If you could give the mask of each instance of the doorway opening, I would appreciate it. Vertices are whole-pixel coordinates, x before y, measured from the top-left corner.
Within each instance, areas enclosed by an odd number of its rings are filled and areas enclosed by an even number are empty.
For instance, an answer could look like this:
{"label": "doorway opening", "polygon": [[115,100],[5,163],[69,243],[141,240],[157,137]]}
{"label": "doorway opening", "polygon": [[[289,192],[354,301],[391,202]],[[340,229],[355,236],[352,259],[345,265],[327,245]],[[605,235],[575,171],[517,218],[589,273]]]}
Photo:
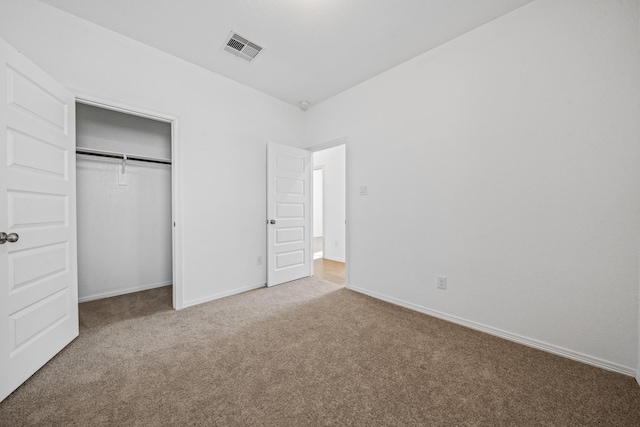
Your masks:
{"label": "doorway opening", "polygon": [[[106,298],[117,297],[127,302],[130,298],[122,298],[127,294],[141,293],[139,300],[162,299],[161,309],[181,309],[180,288],[176,282],[175,213],[175,124],[173,120],[90,101],[76,99],[76,171],[78,263],[78,294],[80,303],[91,302],[91,306]],[[143,307],[138,307],[144,312],[149,312]]]}
{"label": "doorway opening", "polygon": [[313,258],[314,260],[323,258],[324,250],[324,235],[323,204],[324,195],[323,191],[324,177],[324,166],[314,167],[312,181],[313,179],[313,244]]}
{"label": "doorway opening", "polygon": [[347,228],[346,217],[346,144],[340,142],[339,144],[316,150],[312,152],[313,178],[313,276],[344,286],[346,283],[347,258],[346,235]]}

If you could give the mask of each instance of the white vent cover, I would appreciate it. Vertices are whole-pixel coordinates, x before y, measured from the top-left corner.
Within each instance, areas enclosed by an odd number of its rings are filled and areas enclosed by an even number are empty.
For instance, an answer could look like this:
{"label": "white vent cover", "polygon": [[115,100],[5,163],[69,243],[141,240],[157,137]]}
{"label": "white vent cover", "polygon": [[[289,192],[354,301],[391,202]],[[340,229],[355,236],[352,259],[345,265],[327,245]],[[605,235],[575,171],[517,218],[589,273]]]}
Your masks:
{"label": "white vent cover", "polygon": [[224,50],[250,62],[261,52],[263,48],[232,31],[227,38],[224,45]]}

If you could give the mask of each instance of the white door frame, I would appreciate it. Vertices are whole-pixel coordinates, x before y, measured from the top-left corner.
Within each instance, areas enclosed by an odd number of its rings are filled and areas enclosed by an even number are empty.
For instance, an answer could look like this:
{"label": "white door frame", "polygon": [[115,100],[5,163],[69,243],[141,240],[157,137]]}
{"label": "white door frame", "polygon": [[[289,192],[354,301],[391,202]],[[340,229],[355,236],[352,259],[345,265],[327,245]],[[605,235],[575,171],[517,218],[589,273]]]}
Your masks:
{"label": "white door frame", "polygon": [[[349,158],[349,146],[347,137],[342,137],[337,139],[315,145],[306,149],[311,152],[312,160],[314,152],[342,145],[345,146],[345,214],[346,221],[345,228],[345,262],[346,266],[345,277],[345,287],[350,289],[350,252],[351,248],[350,241],[350,211]],[[313,194],[311,200],[311,222],[313,225]],[[310,267],[312,276],[314,273],[314,265],[313,258]],[[313,183],[312,181],[311,189],[313,189]],[[311,253],[313,248],[311,245]],[[313,245],[313,240],[310,244]]]}
{"label": "white door frame", "polygon": [[148,109],[134,106],[93,94],[88,94],[73,88],[67,87],[75,96],[76,102],[97,107],[168,123],[171,125],[171,145],[172,201],[172,260],[173,282],[172,286],[173,294],[173,308],[177,310],[184,308],[184,297],[182,277],[182,225],[181,162],[180,123],[180,117],[176,115],[163,113]]}

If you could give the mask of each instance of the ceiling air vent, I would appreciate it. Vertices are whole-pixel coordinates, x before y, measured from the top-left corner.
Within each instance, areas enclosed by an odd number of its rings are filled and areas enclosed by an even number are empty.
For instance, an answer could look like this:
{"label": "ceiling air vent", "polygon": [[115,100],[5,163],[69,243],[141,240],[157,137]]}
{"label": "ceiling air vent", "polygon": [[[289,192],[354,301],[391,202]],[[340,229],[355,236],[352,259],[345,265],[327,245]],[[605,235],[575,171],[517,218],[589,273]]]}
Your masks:
{"label": "ceiling air vent", "polygon": [[263,48],[241,36],[233,32],[232,31],[225,42],[224,50],[250,62],[261,52]]}

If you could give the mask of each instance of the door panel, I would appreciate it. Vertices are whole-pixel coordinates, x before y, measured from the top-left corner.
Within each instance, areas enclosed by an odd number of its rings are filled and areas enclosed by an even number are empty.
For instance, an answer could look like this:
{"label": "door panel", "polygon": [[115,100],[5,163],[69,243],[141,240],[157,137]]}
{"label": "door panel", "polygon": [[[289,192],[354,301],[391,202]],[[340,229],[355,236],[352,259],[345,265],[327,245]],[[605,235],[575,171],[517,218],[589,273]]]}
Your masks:
{"label": "door panel", "polygon": [[291,243],[304,242],[305,232],[304,227],[284,227],[282,228],[276,228],[276,234],[275,241],[276,245]]}
{"label": "door panel", "polygon": [[67,243],[61,243],[37,248],[14,252],[9,255],[9,284],[10,290],[15,290],[33,283],[37,281],[45,280],[52,276],[61,272],[66,272],[69,266],[68,247]]}
{"label": "door panel", "polygon": [[274,224],[268,223],[268,264],[267,285],[271,286],[309,276],[310,272],[310,175],[310,155],[308,151],[269,142],[267,152],[267,204],[268,220],[274,220]]}
{"label": "door panel", "polygon": [[0,244],[0,401],[7,396],[78,335],[77,267],[75,199],[75,99],[70,93],[0,39],[0,232],[14,233],[19,236],[17,241]]}
{"label": "door panel", "polygon": [[67,178],[65,175],[67,160],[65,150],[58,146],[49,144],[43,141],[13,129],[7,129],[7,165],[12,168],[17,169],[24,169],[33,173],[37,173],[56,176],[63,179]]}
{"label": "door panel", "polygon": [[[41,121],[54,127],[63,134],[67,134],[68,119],[67,119],[69,106],[65,101],[52,93],[40,84],[22,72],[29,73],[30,70],[23,69],[23,72],[16,70],[12,64],[5,62],[6,66],[6,78],[8,91],[7,96],[7,103],[16,110],[29,116],[36,120]],[[21,63],[14,66],[20,67]]]}

